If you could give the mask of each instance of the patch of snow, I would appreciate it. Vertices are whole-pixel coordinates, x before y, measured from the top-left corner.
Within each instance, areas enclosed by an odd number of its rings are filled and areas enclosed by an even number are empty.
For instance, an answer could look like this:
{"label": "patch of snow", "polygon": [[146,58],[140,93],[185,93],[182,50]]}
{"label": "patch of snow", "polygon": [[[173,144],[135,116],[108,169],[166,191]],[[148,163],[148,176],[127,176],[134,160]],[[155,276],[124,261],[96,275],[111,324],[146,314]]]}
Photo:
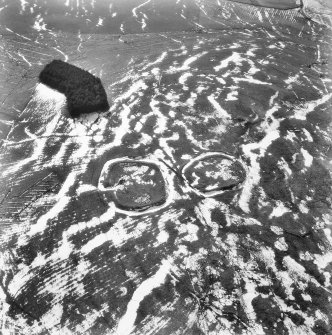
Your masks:
{"label": "patch of snow", "polygon": [[309,168],[312,164],[313,160],[313,156],[309,154],[310,153],[306,150],[302,148],[301,147],[301,152],[303,156],[304,160],[304,163],[305,167]]}
{"label": "patch of snow", "polygon": [[276,206],[274,206],[272,211],[270,215],[269,214],[269,219],[272,219],[274,217],[280,217],[287,213],[291,211],[285,206],[283,202],[279,201],[277,201]]}
{"label": "patch of snow", "polygon": [[38,32],[42,31],[46,31],[47,30],[46,28],[46,24],[44,22],[43,17],[42,19],[41,14],[38,14],[34,23],[33,28],[34,29],[38,31]]}
{"label": "patch of snow", "polygon": [[160,244],[165,243],[167,242],[169,238],[169,234],[164,230],[162,231],[158,234],[157,239],[159,243]]}
{"label": "patch of snow", "polygon": [[227,68],[229,64],[229,63],[234,62],[232,63],[239,64],[243,59],[243,58],[239,53],[235,52],[233,52],[232,55],[225,59],[221,61],[219,65],[214,67],[214,70],[217,72],[224,68]]}
{"label": "patch of snow", "polygon": [[286,242],[284,237],[279,238],[277,241],[276,241],[274,245],[277,249],[282,251],[286,251],[288,250],[288,246]]}
{"label": "patch of snow", "polygon": [[103,25],[104,19],[103,18],[99,18],[98,21],[97,25],[95,26],[98,27],[99,27]]}
{"label": "patch of snow", "polygon": [[211,103],[220,118],[228,120],[231,119],[231,115],[223,108],[220,105],[215,98],[214,95],[211,95],[207,97],[208,101]]}

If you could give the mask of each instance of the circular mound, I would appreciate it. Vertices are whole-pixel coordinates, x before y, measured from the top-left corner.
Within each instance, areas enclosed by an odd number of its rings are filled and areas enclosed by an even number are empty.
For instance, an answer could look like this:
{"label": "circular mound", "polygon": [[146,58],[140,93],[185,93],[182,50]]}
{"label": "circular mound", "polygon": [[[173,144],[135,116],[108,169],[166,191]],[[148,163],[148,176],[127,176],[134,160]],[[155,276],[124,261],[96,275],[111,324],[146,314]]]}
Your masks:
{"label": "circular mound", "polygon": [[244,181],[246,174],[244,168],[240,162],[225,154],[217,153],[208,153],[210,154],[205,154],[198,157],[193,160],[186,165],[183,170],[183,175],[191,187],[201,193],[208,195],[216,195],[217,193],[221,193],[226,190],[230,190],[235,188]]}
{"label": "circular mound", "polygon": [[99,182],[99,188],[103,191],[108,191],[107,195],[115,204],[118,208],[126,210],[143,211],[151,207],[160,206],[166,202],[167,195],[164,178],[158,166],[152,163],[142,161],[126,160],[120,160],[122,161],[107,162],[104,167]]}

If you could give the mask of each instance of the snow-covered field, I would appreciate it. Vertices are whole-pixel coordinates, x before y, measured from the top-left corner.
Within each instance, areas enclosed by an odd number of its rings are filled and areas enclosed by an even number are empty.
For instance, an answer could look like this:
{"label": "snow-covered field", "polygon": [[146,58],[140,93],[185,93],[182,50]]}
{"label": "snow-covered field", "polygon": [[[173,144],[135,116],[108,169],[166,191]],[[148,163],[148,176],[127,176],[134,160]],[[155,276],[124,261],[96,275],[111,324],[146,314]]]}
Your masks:
{"label": "snow-covered field", "polygon": [[[306,19],[298,9],[282,11],[218,0],[186,1],[126,1],[53,1],[46,11],[41,1],[2,1],[0,5],[1,47],[0,129],[1,133],[0,226],[0,334],[167,334],[331,334],[332,310],[331,164],[332,160],[331,122],[332,78],[329,65],[331,32],[327,26]],[[38,82],[38,72],[53,58],[62,59],[87,70],[102,79],[111,106],[108,112],[76,120],[68,118],[65,96]]]}

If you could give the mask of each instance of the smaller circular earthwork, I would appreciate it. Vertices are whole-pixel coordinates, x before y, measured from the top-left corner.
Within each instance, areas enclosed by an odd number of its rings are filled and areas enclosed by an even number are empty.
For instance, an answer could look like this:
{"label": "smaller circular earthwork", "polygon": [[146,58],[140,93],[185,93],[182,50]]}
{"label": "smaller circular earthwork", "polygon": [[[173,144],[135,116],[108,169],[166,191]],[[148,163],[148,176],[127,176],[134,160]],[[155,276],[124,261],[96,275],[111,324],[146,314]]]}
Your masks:
{"label": "smaller circular earthwork", "polygon": [[234,190],[241,186],[246,177],[245,169],[241,162],[229,155],[218,152],[211,152],[200,155],[185,165],[182,171],[184,177],[192,189],[197,193],[206,197],[211,197],[223,193],[228,190]]}
{"label": "smaller circular earthwork", "polygon": [[131,211],[140,212],[161,206],[166,203],[167,197],[166,185],[161,171],[157,164],[143,160],[123,159],[120,160],[116,159],[107,162],[103,168],[99,181],[98,188],[103,191],[108,201],[113,201],[118,209],[126,211]]}

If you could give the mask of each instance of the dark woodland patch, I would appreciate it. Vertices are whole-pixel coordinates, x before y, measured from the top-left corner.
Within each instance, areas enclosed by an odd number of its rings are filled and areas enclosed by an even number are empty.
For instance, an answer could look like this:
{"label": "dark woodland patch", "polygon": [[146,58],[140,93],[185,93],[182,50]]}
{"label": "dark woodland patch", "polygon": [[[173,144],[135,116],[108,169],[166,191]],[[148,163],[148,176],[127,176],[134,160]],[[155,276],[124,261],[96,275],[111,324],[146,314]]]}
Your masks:
{"label": "dark woodland patch", "polygon": [[68,109],[72,117],[77,117],[83,113],[91,113],[97,111],[106,111],[109,107],[106,93],[100,79],[94,76],[88,72],[75,66],[59,60],[53,60],[51,63],[47,64],[40,74],[39,77],[40,82],[52,88],[57,90],[65,95],[67,99]]}

